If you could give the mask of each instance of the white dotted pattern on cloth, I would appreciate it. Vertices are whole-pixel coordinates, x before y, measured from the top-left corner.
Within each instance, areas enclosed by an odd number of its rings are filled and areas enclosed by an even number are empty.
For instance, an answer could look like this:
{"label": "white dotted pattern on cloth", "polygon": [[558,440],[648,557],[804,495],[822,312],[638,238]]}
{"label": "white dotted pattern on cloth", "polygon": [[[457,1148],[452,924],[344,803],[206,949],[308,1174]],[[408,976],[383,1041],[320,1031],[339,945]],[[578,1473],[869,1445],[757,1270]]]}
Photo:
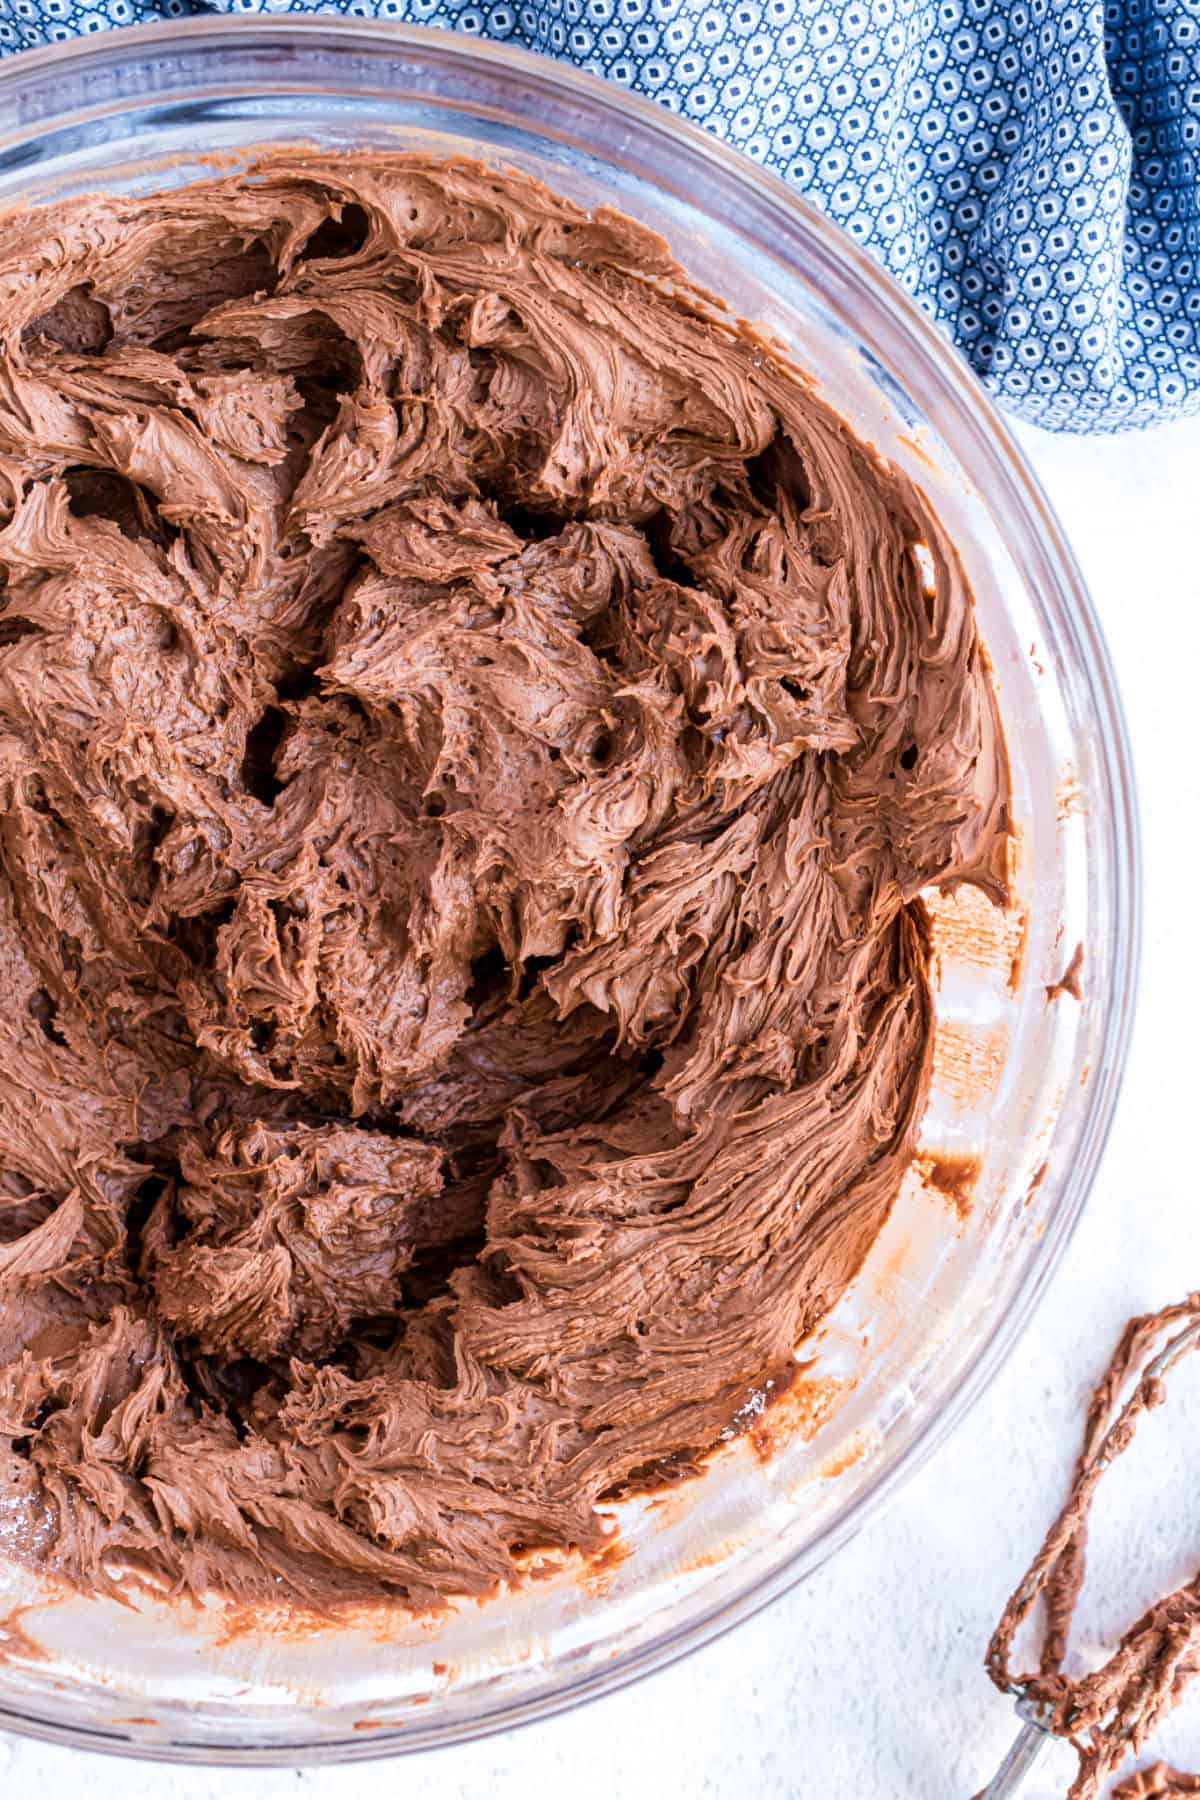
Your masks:
{"label": "white dotted pattern on cloth", "polygon": [[540,50],[648,96],[702,125],[794,183],[873,254],[958,344],[997,398],[1031,422],[1059,429],[1118,429],[1200,409],[1200,0],[842,0],[724,0],[350,0],[340,7],[314,0],[0,0],[0,53],[144,20],[212,11],[294,13],[330,11],[447,27]]}

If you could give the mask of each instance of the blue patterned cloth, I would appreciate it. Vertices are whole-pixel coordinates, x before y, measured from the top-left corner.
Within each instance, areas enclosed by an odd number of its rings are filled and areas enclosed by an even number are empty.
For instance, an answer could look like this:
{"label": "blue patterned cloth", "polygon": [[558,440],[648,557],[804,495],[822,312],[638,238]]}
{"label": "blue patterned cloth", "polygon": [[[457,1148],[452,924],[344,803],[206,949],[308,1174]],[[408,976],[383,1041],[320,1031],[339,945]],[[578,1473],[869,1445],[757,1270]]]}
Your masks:
{"label": "blue patterned cloth", "polygon": [[648,96],[700,123],[792,181],[867,248],[957,342],[997,397],[1027,419],[1058,429],[1116,429],[1200,409],[1200,0],[795,0],[344,0],[4,0],[0,0],[0,53],[147,19],[215,11],[343,12],[452,28],[541,50]]}

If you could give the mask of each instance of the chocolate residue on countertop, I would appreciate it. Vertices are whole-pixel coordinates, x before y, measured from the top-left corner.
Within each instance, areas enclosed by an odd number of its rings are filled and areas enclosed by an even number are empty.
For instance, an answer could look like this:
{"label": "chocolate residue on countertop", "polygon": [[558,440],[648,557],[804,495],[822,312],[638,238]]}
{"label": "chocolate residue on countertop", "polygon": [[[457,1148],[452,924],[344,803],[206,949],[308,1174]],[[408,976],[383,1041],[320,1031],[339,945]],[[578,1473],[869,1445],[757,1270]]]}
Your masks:
{"label": "chocolate residue on countertop", "polygon": [[419,1606],[514,1579],[532,1548],[593,1553],[606,1542],[603,1496],[710,1449],[855,1277],[896,1196],[926,1099],[933,1021],[923,887],[973,881],[998,902],[1006,895],[1009,771],[961,564],[920,492],[867,447],[753,336],[714,321],[656,237],[611,211],[587,215],[526,180],[464,163],[291,152],[171,194],[76,200],[0,220],[0,1479],[34,1495],[53,1567],[100,1590],[125,1577],[333,1608],[387,1593]]}

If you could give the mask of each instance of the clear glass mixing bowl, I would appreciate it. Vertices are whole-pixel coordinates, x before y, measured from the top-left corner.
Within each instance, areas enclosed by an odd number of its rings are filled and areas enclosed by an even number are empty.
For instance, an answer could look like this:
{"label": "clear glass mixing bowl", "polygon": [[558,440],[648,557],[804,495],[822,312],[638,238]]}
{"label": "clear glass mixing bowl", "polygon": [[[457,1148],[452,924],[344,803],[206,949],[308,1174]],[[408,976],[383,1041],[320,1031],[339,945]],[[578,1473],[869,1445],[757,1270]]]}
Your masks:
{"label": "clear glass mixing bowl", "polygon": [[[697,281],[779,336],[857,431],[921,482],[961,548],[996,672],[1012,761],[1019,842],[1016,904],[1005,919],[968,894],[938,905],[939,1017],[934,1088],[919,1155],[895,1212],[854,1288],[804,1355],[811,1363],[793,1397],[720,1454],[706,1475],[664,1496],[620,1508],[627,1558],[602,1576],[560,1570],[514,1594],[434,1622],[385,1613],[336,1629],[298,1631],[284,1619],[231,1624],[221,1611],[79,1599],[0,1561],[0,1725],[88,1747],[179,1759],[267,1762],[367,1757],[447,1743],[563,1708],[644,1674],[737,1622],[800,1579],[853,1534],[922,1463],[1000,1368],[1068,1239],[1091,1183],[1117,1094],[1131,1019],[1138,934],[1138,862],[1130,760],[1111,668],[1077,568],[1048,505],[1001,421],[959,357],[875,264],[772,175],[666,112],[591,78],[516,51],[423,31],[349,20],[199,20],[107,34],[15,58],[0,69],[0,206],[35,203],[96,187],[136,192],[205,174],[204,159],[270,140],[473,152],[529,171],[584,204],[613,203],[662,232]],[[1077,943],[1084,946],[1085,1001],[1046,999]]]}

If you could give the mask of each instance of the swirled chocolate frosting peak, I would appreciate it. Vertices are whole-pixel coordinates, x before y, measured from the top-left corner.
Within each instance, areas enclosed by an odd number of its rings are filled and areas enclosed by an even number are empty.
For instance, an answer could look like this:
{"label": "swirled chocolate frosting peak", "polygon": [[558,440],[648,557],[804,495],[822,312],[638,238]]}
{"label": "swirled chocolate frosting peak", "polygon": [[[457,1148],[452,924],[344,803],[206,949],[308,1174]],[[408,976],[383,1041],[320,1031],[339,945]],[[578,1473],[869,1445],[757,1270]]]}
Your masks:
{"label": "swirled chocolate frosting peak", "polygon": [[929,1079],[932,1008],[923,888],[966,881],[1004,898],[1009,777],[998,712],[960,561],[926,502],[753,334],[715,319],[654,235],[613,211],[587,214],[523,177],[402,154],[285,154],[168,193],[76,199],[0,220],[0,1483],[30,1513],[45,1562],[92,1590],[138,1574],[185,1592],[425,1605],[511,1581],[529,1549],[598,1550],[609,1528],[597,1504],[711,1449],[852,1281],[888,1214],[911,1156]]}

